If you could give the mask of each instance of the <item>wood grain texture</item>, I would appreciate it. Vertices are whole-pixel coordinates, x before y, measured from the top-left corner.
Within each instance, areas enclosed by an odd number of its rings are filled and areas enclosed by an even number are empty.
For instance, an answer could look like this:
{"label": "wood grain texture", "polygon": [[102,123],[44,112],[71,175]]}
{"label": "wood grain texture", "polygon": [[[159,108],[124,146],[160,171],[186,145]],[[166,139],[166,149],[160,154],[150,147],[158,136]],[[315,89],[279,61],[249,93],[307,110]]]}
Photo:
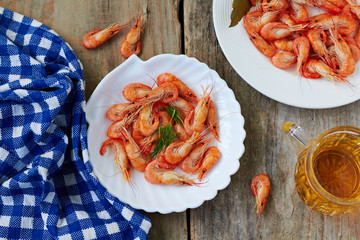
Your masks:
{"label": "wood grain texture", "polygon": [[[185,53],[190,56],[195,56],[217,71],[235,93],[237,99],[240,103],[245,121],[245,128],[247,135],[245,142],[245,153],[240,160],[241,165],[239,171],[232,177],[230,185],[226,189],[219,192],[215,199],[206,202],[200,207],[190,211],[190,239],[329,239],[360,239],[360,223],[355,219],[359,217],[359,212],[337,217],[325,216],[311,210],[303,204],[296,192],[293,177],[296,158],[292,152],[288,149],[281,135],[281,125],[287,121],[293,121],[300,125],[314,137],[330,128],[341,125],[360,125],[360,102],[337,108],[324,110],[310,110],[291,107],[274,101],[262,95],[251,87],[234,72],[222,53],[217,41],[212,21],[212,1],[184,0],[184,19]],[[254,208],[255,200],[251,194],[250,185],[251,180],[255,175],[266,172],[272,183],[270,194],[262,219],[260,223]]]}
{"label": "wood grain texture", "polygon": [[[296,158],[288,148],[282,138],[280,130],[284,121],[293,121],[300,125],[312,135],[316,136],[329,128],[341,125],[360,125],[360,102],[337,108],[324,110],[310,110],[291,107],[274,101],[262,95],[247,84],[232,68],[224,56],[217,41],[212,20],[212,1],[194,0],[158,0],[154,1],[136,0],[57,0],[1,0],[0,5],[7,8],[43,22],[61,35],[73,48],[83,64],[86,84],[86,95],[88,99],[96,86],[106,74],[124,61],[119,52],[119,47],[127,32],[120,33],[104,45],[89,51],[80,45],[83,34],[91,30],[104,27],[112,23],[123,23],[136,17],[143,5],[148,4],[149,14],[142,38],[143,48],[140,58],[144,60],[161,53],[182,53],[182,41],[186,55],[195,57],[217,71],[235,93],[236,99],[240,102],[247,135],[245,142],[245,153],[240,160],[240,169],[231,179],[231,183],[225,190],[221,190],[213,200],[207,201],[200,207],[183,213],[162,214],[141,212],[153,221],[149,239],[153,240],[170,239],[191,240],[217,239],[360,239],[359,212],[339,217],[324,216],[308,209],[296,194],[293,178],[293,174]],[[259,173],[266,173],[270,178],[272,185],[267,205],[260,224],[254,208],[255,201],[250,191],[250,180]]]}
{"label": "wood grain texture", "polygon": [[[139,57],[144,60],[146,60],[158,54],[167,53],[179,54],[181,51],[181,27],[178,17],[179,4],[180,0],[159,0],[155,1],[135,0],[81,0],[63,0],[59,1],[51,0],[36,0],[32,1],[24,0],[1,0],[0,5],[11,10],[40,21],[51,28],[59,34],[69,43],[76,53],[83,65],[87,100],[93,91],[104,76],[124,61],[119,52],[120,45],[124,39],[128,29],[118,34],[103,45],[93,50],[88,50],[82,46],[82,38],[85,33],[92,30],[103,28],[112,23],[125,23],[131,19],[133,23],[145,4],[147,4],[149,11],[148,18],[142,36],[142,51]],[[141,212],[152,220],[152,227],[150,233],[149,239],[187,239],[187,231],[186,212],[164,215],[156,213],[151,213]]]}

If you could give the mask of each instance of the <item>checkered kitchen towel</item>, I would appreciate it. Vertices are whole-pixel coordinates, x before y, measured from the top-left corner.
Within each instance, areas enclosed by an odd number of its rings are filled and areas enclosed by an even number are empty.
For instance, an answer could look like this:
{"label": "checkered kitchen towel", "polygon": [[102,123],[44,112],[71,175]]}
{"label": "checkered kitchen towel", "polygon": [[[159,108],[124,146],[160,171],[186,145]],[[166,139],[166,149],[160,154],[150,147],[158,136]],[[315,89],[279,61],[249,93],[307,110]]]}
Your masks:
{"label": "checkered kitchen towel", "polygon": [[150,220],[111,196],[94,177],[88,158],[85,115],[84,84],[82,68],[75,54],[59,35],[39,22],[0,7],[0,239],[146,239],[151,225]]}

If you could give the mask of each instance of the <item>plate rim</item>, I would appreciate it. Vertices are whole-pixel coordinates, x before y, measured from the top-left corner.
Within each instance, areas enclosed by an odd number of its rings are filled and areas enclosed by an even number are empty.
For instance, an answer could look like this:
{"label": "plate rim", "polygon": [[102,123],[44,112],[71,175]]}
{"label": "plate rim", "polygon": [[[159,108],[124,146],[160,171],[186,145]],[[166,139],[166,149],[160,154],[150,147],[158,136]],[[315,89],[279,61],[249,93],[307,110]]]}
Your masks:
{"label": "plate rim", "polygon": [[[215,198],[219,191],[224,189],[230,184],[231,180],[231,176],[235,174],[239,170],[240,166],[240,160],[243,155],[245,151],[245,147],[244,143],[246,136],[246,132],[244,128],[245,123],[245,119],[241,113],[241,108],[240,104],[236,99],[235,95],[233,91],[228,85],[225,80],[221,78],[217,72],[209,67],[206,63],[200,62],[197,58],[193,57],[186,56],[185,54],[171,54],[168,53],[164,54],[159,54],[152,57],[145,61],[134,55],[129,58],[104,76],[97,86],[94,90],[89,99],[86,103],[85,112],[87,113],[89,108],[92,104],[94,98],[97,93],[108,80],[114,75],[116,76],[118,71],[125,69],[127,65],[134,62],[134,61],[142,64],[146,64],[146,62],[153,61],[157,58],[167,57],[176,58],[185,58],[192,61],[196,61],[198,64],[202,64],[206,66],[211,72],[215,74],[219,81],[223,82],[225,84],[224,88],[228,88],[231,93],[229,97],[235,105],[238,110],[240,121],[238,124],[242,136],[238,139],[241,144],[239,144],[240,148],[236,156],[234,156],[234,168],[227,174],[229,174],[223,184],[218,186],[216,190],[211,194],[206,197],[201,198],[197,203],[191,204],[191,206],[181,207],[169,209],[155,209],[144,206],[141,206],[137,204],[129,203],[115,196],[106,189],[107,192],[119,200],[127,204],[135,209],[142,210],[152,213],[153,212],[158,212],[162,214],[166,214],[174,212],[182,212],[188,209],[192,209],[196,208],[200,206],[205,202]],[[86,113],[86,120],[89,125],[87,131],[87,136],[89,133],[93,119]],[[89,152],[89,158],[92,171],[96,177],[93,165],[91,160],[90,151]],[[106,188],[102,183],[98,177],[99,184]],[[89,149],[90,144],[88,144]]]}

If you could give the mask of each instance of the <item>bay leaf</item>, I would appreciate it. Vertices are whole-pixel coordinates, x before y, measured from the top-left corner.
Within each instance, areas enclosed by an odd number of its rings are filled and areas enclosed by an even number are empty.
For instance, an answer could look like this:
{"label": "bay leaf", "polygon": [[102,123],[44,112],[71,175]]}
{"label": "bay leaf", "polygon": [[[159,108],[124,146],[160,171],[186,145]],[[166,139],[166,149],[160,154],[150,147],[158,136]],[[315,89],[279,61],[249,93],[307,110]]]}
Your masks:
{"label": "bay leaf", "polygon": [[232,6],[232,10],[230,18],[231,18],[231,22],[229,27],[233,27],[236,26],[243,16],[248,12],[252,5],[251,4],[249,0],[233,0]]}

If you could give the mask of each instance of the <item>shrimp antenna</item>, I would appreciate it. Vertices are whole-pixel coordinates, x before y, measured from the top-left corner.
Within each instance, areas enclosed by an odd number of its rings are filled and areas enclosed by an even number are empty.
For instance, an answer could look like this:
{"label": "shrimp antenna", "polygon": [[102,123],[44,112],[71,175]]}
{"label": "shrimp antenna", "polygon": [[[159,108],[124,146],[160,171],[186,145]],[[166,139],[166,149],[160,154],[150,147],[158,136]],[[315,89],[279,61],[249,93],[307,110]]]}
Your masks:
{"label": "shrimp antenna", "polygon": [[146,73],[144,74],[147,75],[153,82],[153,86],[152,84],[151,88],[155,88],[154,87],[156,84],[158,87],[157,83],[156,79],[155,79],[150,75]]}

